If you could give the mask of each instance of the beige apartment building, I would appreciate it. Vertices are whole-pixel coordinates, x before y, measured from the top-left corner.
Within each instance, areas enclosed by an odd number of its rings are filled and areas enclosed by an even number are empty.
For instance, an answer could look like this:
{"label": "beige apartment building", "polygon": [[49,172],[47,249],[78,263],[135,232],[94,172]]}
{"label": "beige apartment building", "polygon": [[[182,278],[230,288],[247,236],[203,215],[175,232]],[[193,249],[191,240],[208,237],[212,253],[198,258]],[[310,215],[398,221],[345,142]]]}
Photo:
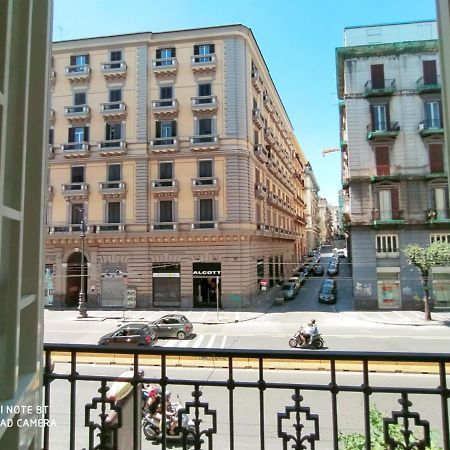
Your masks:
{"label": "beige apartment building", "polygon": [[[261,279],[275,280],[290,275],[291,267],[306,253],[304,186],[305,157],[293,133],[293,129],[251,30],[241,24],[190,30],[102,37],[53,43],[51,115],[46,250],[47,303],[77,305],[82,277],[89,304],[104,307],[123,307],[125,296],[138,307],[209,307],[240,308],[250,305],[260,289]],[[82,222],[86,224],[84,256],[85,276],[81,277],[82,253],[80,233]]]}

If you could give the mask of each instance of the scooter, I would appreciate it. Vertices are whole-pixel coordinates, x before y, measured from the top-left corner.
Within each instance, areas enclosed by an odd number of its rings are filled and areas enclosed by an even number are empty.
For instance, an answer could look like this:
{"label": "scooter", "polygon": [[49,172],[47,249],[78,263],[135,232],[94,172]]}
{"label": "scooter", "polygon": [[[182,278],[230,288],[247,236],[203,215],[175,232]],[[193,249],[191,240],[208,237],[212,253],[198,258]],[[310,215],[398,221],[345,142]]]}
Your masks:
{"label": "scooter", "polygon": [[321,349],[324,345],[324,341],[320,334],[314,335],[310,343],[306,344],[302,344],[301,336],[304,330],[301,327],[289,341],[289,346],[293,348],[297,347],[307,349]]}

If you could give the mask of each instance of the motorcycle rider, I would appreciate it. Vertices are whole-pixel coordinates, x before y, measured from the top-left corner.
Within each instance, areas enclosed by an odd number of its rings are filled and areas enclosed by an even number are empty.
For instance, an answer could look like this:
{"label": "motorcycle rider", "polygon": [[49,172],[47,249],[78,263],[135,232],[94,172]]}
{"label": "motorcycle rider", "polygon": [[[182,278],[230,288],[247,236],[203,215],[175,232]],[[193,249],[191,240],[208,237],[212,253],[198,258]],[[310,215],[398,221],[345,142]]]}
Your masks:
{"label": "motorcycle rider", "polygon": [[315,319],[311,319],[307,324],[307,328],[302,331],[300,336],[302,341],[302,345],[308,345],[312,343],[314,336],[318,335],[319,334]]}

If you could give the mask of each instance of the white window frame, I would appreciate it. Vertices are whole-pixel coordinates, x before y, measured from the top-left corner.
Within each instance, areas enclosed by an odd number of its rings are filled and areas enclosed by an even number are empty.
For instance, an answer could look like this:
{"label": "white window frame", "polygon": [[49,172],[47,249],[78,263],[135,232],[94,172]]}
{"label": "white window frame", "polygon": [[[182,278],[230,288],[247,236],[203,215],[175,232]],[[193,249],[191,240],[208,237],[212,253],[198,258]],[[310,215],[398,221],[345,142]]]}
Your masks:
{"label": "white window frame", "polygon": [[435,242],[445,243],[450,244],[450,233],[446,234],[438,233],[434,233],[430,234],[430,244],[432,244]]}
{"label": "white window frame", "polygon": [[[399,242],[398,235],[394,234],[379,234],[375,236],[375,242],[376,256],[381,258],[385,257],[386,258],[392,258],[399,257]],[[380,252],[378,250],[380,246]],[[391,248],[389,251],[389,247]]]}

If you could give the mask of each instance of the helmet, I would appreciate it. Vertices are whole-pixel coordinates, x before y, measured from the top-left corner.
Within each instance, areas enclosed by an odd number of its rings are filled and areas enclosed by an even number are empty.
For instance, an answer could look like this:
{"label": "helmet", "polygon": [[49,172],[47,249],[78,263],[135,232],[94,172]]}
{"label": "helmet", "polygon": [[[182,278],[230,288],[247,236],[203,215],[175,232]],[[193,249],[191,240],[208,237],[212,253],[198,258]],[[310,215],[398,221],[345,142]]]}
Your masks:
{"label": "helmet", "polygon": [[148,395],[151,397],[155,397],[157,395],[158,391],[156,387],[154,386],[153,386],[148,389]]}
{"label": "helmet", "polygon": [[312,321],[308,321],[307,325],[310,326],[314,325],[313,324],[313,322]]}
{"label": "helmet", "polygon": [[138,375],[139,377],[143,377],[144,375],[145,374],[143,369],[139,369],[138,371]]}
{"label": "helmet", "polygon": [[311,319],[310,322],[311,324],[315,324],[316,320],[315,322],[315,319]]}
{"label": "helmet", "polygon": [[166,390],[165,394],[167,399],[170,399],[171,393],[169,390]]}

